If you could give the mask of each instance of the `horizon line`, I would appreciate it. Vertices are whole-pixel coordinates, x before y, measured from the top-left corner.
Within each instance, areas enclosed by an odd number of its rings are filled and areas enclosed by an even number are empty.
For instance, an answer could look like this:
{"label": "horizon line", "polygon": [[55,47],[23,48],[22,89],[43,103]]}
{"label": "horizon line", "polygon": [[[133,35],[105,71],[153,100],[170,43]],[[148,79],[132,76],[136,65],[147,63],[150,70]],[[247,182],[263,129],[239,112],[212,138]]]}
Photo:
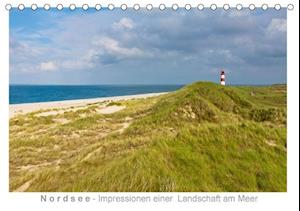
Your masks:
{"label": "horizon line", "polygon": [[[175,84],[176,83],[168,84],[169,83],[162,84],[164,83],[156,84],[151,84],[147,83],[143,84],[134,84],[136,83],[130,84],[33,84],[27,83],[29,84],[23,83],[9,83],[9,86],[19,85],[28,86],[150,86],[157,85],[155,86],[164,85],[174,85],[179,86],[191,84],[195,83],[196,82],[193,82],[189,83],[181,83]],[[258,84],[252,83],[228,83],[225,85],[230,86],[251,85],[253,86],[272,85],[287,85],[287,82],[277,82],[273,83],[256,83]],[[213,82],[211,83],[215,83],[217,84],[219,83]]]}

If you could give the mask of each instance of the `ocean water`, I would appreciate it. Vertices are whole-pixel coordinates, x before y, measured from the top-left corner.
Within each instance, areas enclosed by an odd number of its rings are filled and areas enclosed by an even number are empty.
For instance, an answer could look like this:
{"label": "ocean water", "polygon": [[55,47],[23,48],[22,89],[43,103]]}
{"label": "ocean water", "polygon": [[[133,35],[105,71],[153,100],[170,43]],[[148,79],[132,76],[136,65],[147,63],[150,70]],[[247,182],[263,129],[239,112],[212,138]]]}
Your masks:
{"label": "ocean water", "polygon": [[9,103],[12,104],[28,103],[41,102],[46,102],[68,100],[83,99],[103,97],[119,96],[141,94],[150,93],[165,92],[174,91],[184,86],[182,85],[10,85],[9,96]]}

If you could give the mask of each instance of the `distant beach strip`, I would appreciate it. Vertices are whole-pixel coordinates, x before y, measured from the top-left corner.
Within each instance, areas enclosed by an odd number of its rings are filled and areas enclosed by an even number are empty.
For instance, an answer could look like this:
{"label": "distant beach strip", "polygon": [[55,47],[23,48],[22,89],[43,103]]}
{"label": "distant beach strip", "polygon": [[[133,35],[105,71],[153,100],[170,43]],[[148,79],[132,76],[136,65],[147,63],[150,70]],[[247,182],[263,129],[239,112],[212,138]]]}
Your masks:
{"label": "distant beach strip", "polygon": [[169,93],[167,92],[162,92],[158,93],[153,93],[143,94],[131,95],[121,96],[107,97],[97,98],[87,99],[73,100],[57,101],[49,102],[31,103],[17,104],[13,104],[9,106],[9,118],[12,118],[20,114],[26,114],[32,112],[41,110],[58,109],[63,109],[73,107],[81,107],[86,106],[89,104],[98,103],[108,101],[118,101],[122,100],[139,99],[158,96],[161,95]]}

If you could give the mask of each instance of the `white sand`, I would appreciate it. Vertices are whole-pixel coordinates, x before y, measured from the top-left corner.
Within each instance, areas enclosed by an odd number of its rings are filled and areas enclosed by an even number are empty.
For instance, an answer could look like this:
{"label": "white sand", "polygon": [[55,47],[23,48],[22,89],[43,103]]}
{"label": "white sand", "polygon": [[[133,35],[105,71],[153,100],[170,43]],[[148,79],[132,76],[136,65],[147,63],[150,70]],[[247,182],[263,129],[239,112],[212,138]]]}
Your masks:
{"label": "white sand", "polygon": [[[107,101],[118,101],[123,100],[138,99],[152,97],[157,96],[168,93],[169,92],[164,92],[160,93],[153,93],[145,94],[131,95],[123,96],[107,97],[99,98],[87,99],[73,100],[57,101],[49,102],[35,103],[15,104],[9,105],[9,115],[11,119],[15,116],[19,114],[24,114],[40,110],[55,109],[64,109],[72,107],[80,107],[85,106],[89,104],[102,102]],[[111,110],[107,110],[108,113],[112,112]],[[106,113],[106,111],[103,112]],[[48,111],[51,112],[53,111]]]}
{"label": "white sand", "polygon": [[109,114],[114,113],[118,111],[122,110],[127,107],[123,106],[120,106],[112,105],[114,106],[110,106],[99,109],[97,112],[101,114]]}

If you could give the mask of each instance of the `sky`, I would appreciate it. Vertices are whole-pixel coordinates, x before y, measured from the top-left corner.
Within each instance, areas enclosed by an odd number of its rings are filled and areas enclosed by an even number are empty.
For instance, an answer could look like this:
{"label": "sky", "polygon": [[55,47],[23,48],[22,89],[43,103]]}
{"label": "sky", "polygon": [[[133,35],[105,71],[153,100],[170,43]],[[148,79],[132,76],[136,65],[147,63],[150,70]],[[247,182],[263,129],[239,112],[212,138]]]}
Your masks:
{"label": "sky", "polygon": [[208,9],[201,11],[194,9],[187,11],[183,9],[175,11],[169,9],[162,11],[155,9],[151,11],[142,10],[136,11],[129,9],[125,11],[118,9],[112,11],[104,10],[97,11],[92,9],[85,11],[78,9],[72,12],[67,9],[60,11],[53,9],[46,11],[41,9],[34,11],[27,9],[20,11],[13,9],[10,13],[10,84],[186,84],[197,81],[208,81],[219,82],[220,70],[225,69],[227,84],[263,84],[286,83],[286,58],[287,54],[286,43],[286,10],[251,11],[247,10],[238,11],[233,9],[228,11],[220,10],[212,11]]}

